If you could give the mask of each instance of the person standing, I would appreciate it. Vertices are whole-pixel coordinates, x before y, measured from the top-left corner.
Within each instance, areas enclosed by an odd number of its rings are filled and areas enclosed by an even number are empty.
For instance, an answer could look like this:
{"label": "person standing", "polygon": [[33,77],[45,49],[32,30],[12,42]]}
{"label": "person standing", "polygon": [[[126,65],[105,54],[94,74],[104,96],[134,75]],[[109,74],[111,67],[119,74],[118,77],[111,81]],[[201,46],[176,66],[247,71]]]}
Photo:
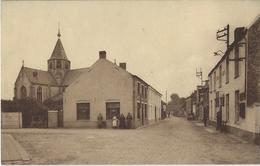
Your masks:
{"label": "person standing", "polygon": [[116,116],[113,116],[112,121],[112,126],[114,129],[117,128],[117,122],[118,120]]}
{"label": "person standing", "polygon": [[221,122],[222,121],[221,117],[222,119],[221,114],[221,110],[219,109],[217,113],[217,125],[216,130],[219,130],[221,127]]}
{"label": "person standing", "polygon": [[103,117],[100,112],[97,119],[98,121],[98,128],[102,128]]}
{"label": "person standing", "polygon": [[123,114],[121,114],[120,119],[120,128],[123,129],[125,128],[125,118]]}
{"label": "person standing", "polygon": [[131,112],[129,112],[126,119],[127,119],[127,129],[131,129],[132,127],[132,115],[129,113]]}

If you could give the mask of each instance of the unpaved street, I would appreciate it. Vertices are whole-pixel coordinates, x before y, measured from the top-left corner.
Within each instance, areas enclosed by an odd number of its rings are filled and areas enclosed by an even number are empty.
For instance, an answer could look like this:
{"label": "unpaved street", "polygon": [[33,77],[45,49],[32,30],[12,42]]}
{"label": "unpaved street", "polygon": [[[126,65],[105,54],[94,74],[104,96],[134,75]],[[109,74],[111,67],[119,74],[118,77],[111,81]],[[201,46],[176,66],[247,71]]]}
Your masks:
{"label": "unpaved street", "polygon": [[260,147],[243,141],[230,135],[216,132],[210,128],[206,129],[202,126],[182,118],[175,118],[164,120],[158,124],[140,129],[132,130],[95,129],[29,129],[3,130],[2,132],[12,134],[14,137],[30,155],[32,159],[29,164],[181,164],[192,164],[231,163],[260,163]]}

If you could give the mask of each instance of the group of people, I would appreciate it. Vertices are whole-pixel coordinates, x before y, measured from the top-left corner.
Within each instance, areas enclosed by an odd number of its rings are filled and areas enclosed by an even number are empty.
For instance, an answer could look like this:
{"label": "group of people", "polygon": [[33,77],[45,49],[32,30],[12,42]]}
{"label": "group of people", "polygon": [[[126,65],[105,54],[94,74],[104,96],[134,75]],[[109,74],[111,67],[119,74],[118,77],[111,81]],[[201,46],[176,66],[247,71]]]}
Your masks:
{"label": "group of people", "polygon": [[[126,118],[125,117],[122,113],[119,117],[119,114],[118,116],[114,115],[112,119],[112,127],[114,128],[127,129],[131,129],[132,127],[132,122],[133,118],[131,114],[129,112]],[[104,128],[105,126],[105,124],[103,120],[103,117],[100,112],[97,118],[98,122],[98,128]]]}
{"label": "group of people", "polygon": [[130,129],[132,128],[132,119],[133,119],[131,114],[129,112],[126,118],[125,117],[122,113],[121,115],[117,117],[118,116],[113,116],[112,121],[112,126],[113,128]]}

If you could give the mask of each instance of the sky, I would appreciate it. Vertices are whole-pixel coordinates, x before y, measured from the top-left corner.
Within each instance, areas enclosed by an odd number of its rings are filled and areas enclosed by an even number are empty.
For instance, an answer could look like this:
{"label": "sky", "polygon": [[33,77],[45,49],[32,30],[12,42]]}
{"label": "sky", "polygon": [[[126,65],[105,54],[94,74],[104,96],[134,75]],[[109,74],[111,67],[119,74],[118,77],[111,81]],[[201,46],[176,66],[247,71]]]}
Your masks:
{"label": "sky", "polygon": [[224,52],[226,48],[226,43],[216,40],[216,31],[230,24],[230,40],[233,41],[233,32],[236,27],[248,26],[260,12],[260,0],[220,0],[201,0],[187,1],[183,0],[147,1],[103,1],[2,1],[1,44],[1,99],[12,99],[14,84],[22,65],[23,59],[25,67],[47,70],[47,61],[51,55],[57,40],[58,23],[60,23],[61,39],[67,56],[71,62],[71,68],[90,67],[98,58],[98,52],[104,49],[107,53],[107,59],[113,62],[126,62],[128,71],[139,76],[163,94],[162,100],[166,99],[165,94],[167,90],[168,102],[170,94],[175,93],[182,97],[188,97],[200,82],[196,75],[196,69],[202,68],[203,74],[203,80],[207,79],[208,74],[221,57],[213,56],[213,52],[220,49]]}

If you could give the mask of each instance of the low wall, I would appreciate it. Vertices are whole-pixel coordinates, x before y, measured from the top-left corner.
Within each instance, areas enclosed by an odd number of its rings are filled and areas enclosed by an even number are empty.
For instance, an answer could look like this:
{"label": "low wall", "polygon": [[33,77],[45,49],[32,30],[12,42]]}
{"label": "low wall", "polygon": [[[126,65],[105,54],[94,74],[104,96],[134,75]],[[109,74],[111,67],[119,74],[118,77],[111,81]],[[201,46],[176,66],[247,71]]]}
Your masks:
{"label": "low wall", "polygon": [[22,128],[22,113],[20,112],[2,112],[1,115],[1,127],[4,129],[18,128]]}

